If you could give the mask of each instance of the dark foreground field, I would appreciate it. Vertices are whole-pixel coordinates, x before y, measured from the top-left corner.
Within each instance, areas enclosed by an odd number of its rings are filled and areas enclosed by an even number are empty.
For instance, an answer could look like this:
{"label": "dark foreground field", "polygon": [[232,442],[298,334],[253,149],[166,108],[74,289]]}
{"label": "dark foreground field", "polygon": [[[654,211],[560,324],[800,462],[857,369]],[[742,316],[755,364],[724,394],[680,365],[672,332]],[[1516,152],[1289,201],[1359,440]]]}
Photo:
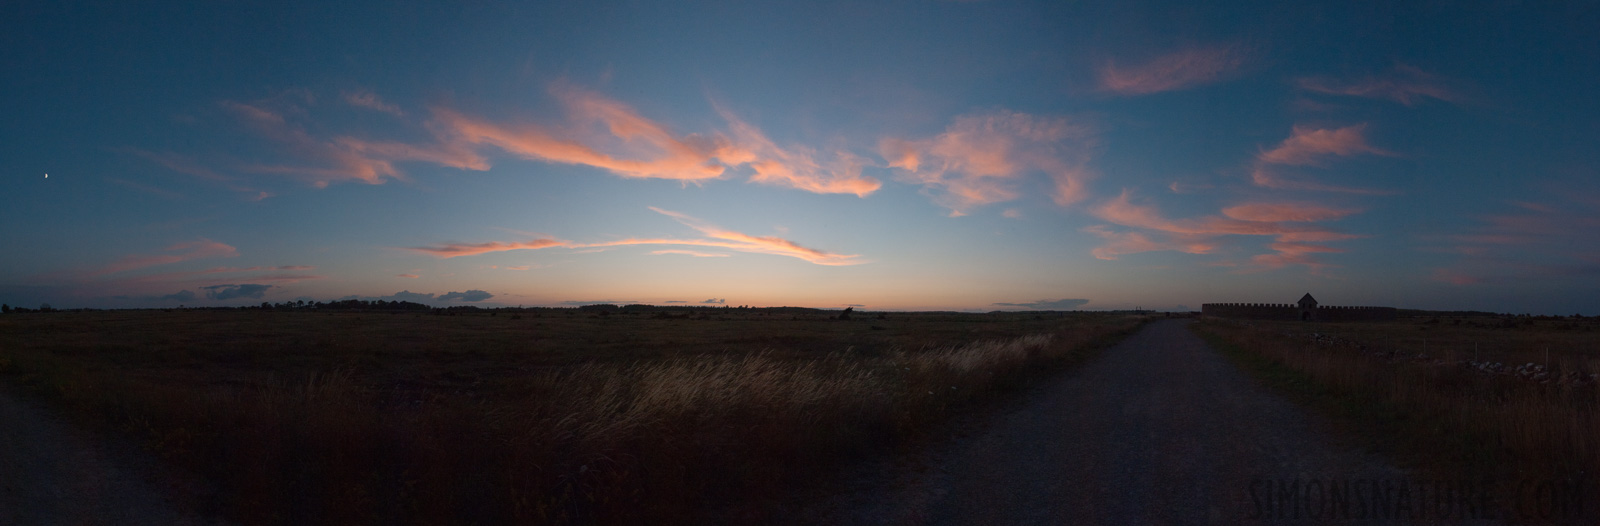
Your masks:
{"label": "dark foreground field", "polygon": [[1439,480],[1489,482],[1528,498],[1510,503],[1528,523],[1595,523],[1600,520],[1600,370],[1600,318],[1566,318],[1421,316],[1380,323],[1320,323],[1207,320],[1198,325],[1199,331],[1238,363],[1281,391],[1335,417],[1358,439],[1404,464]]}
{"label": "dark foreground field", "polygon": [[915,438],[949,415],[1015,389],[1068,364],[1139,324],[1141,317],[1111,314],[858,314],[851,321],[829,319],[833,313],[795,309],[708,309],[675,312],[549,310],[452,315],[407,312],[145,311],[28,313],[0,316],[0,384],[63,412],[71,422],[106,436],[127,438],[176,467],[181,507],[246,523],[367,523],[406,524],[691,521],[708,510],[746,510],[748,520],[762,522],[760,501],[775,499],[852,461]]}

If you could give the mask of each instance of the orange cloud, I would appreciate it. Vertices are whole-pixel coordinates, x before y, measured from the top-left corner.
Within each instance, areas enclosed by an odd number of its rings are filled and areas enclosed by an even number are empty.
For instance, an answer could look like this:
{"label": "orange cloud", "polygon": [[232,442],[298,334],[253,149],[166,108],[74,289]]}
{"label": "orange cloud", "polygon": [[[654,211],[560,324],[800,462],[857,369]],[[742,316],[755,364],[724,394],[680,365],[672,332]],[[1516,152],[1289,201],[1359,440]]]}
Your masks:
{"label": "orange cloud", "polygon": [[168,254],[150,255],[130,255],[90,273],[90,277],[119,273],[154,266],[175,263],[189,260],[219,257],[235,257],[239,256],[236,247],[202,238],[196,241],[174,244],[163,250]]}
{"label": "orange cloud", "polygon": [[221,104],[237,115],[263,135],[282,144],[294,154],[319,164],[315,166],[276,165],[253,165],[245,167],[246,171],[307,176],[319,187],[341,180],[356,180],[370,184],[381,184],[388,178],[402,178],[403,174],[394,166],[396,162],[420,161],[473,170],[486,170],[489,166],[486,160],[459,144],[417,145],[342,137],[326,140],[314,137],[302,127],[291,123],[280,113],[258,106],[228,101]]}
{"label": "orange cloud", "polygon": [[670,134],[662,127],[637,115],[619,103],[604,103],[588,95],[570,95],[564,98],[571,104],[575,119],[587,125],[601,124],[617,139],[622,139],[620,148],[642,158],[625,158],[604,153],[572,137],[578,133],[565,133],[535,124],[504,126],[442,109],[434,109],[434,122],[454,140],[474,145],[491,145],[523,158],[567,164],[576,164],[597,167],[625,177],[670,179],[686,181],[697,181],[720,178],[725,168],[716,162],[716,157],[730,146],[724,138],[691,135],[680,137]]}
{"label": "orange cloud", "polygon": [[491,242],[472,244],[455,243],[422,247],[412,247],[408,249],[445,258],[449,258],[515,250],[534,250],[553,247],[562,247],[573,246],[566,242],[552,239],[537,239],[532,241],[520,242]]}
{"label": "orange cloud", "polygon": [[1274,253],[1255,256],[1251,260],[1260,269],[1280,268],[1289,264],[1300,264],[1319,270],[1326,266],[1310,254],[1340,250],[1308,243],[1344,240],[1362,237],[1304,223],[1339,219],[1360,212],[1301,203],[1247,203],[1224,209],[1223,215],[1176,220],[1166,218],[1153,207],[1132,203],[1130,192],[1124,191],[1119,197],[1100,204],[1090,210],[1091,215],[1118,225],[1152,231],[1147,233],[1114,231],[1103,225],[1084,230],[1108,240],[1091,253],[1101,259],[1114,259],[1119,255],[1146,251],[1169,250],[1198,254],[1211,253],[1220,237],[1232,235],[1271,236],[1275,241],[1268,246]]}
{"label": "orange cloud", "polygon": [[823,166],[816,161],[814,152],[804,147],[786,149],[778,147],[759,130],[738,118],[724,108],[718,107],[718,111],[729,124],[736,147],[721,157],[724,161],[737,165],[748,164],[754,171],[750,182],[789,187],[817,193],[846,193],[865,197],[882,187],[876,178],[862,176],[861,171],[864,161],[847,152],[836,152],[831,166]]}
{"label": "orange cloud", "polygon": [[[550,239],[543,239],[526,242],[491,242],[472,244],[448,244],[408,249],[447,258],[513,250],[559,247],[578,249],[601,249],[611,247],[637,245],[674,245],[724,248],[744,252],[777,255],[798,258],[815,264],[833,266],[853,265],[867,263],[857,255],[839,254],[806,247],[789,240],[773,236],[755,236],[724,229],[681,213],[650,207],[652,211],[666,215],[697,231],[710,239],[638,238],[629,238],[615,241],[588,243],[575,243]],[[693,251],[678,251],[673,253],[685,253]]]}
{"label": "orange cloud", "polygon": [[1112,62],[1107,62],[1099,71],[1099,83],[1102,90],[1125,95],[1139,95],[1180,90],[1220,81],[1243,64],[1244,56],[1231,47],[1210,47],[1185,50],[1162,56],[1141,65],[1121,67]]}
{"label": "orange cloud", "polygon": [[395,276],[397,277],[411,279],[417,279],[421,276],[414,274],[399,274]]}
{"label": "orange cloud", "polygon": [[1425,97],[1448,102],[1460,103],[1466,98],[1456,91],[1445,86],[1439,78],[1414,67],[1398,64],[1393,72],[1385,77],[1370,77],[1352,82],[1338,82],[1324,78],[1301,78],[1295,83],[1299,88],[1317,93],[1392,100],[1411,107]]}
{"label": "orange cloud", "polygon": [[[695,241],[675,244],[690,244],[702,246],[718,246],[740,251],[778,255],[798,258],[815,264],[835,266],[865,263],[858,255],[837,254],[802,246],[792,241],[773,236],[754,236],[724,229],[698,219],[676,212],[650,207],[651,210],[668,216],[710,238],[715,241]],[[614,246],[608,242],[589,246]],[[626,244],[655,244],[642,242]]]}
{"label": "orange cloud", "polygon": [[662,125],[644,117],[625,104],[563,83],[552,88],[552,93],[561,101],[569,116],[569,126],[560,129],[536,124],[502,125],[443,109],[435,109],[434,126],[452,141],[468,145],[491,145],[523,158],[596,167],[624,177],[669,179],[695,182],[725,177],[729,168],[749,167],[753,172],[749,181],[799,189],[816,193],[846,193],[864,197],[882,187],[875,178],[861,176],[862,161],[845,152],[836,153],[834,162],[823,164],[813,151],[803,147],[781,148],[759,130],[718,105],[715,110],[728,122],[731,138],[723,133],[676,135]]}
{"label": "orange cloud", "polygon": [[879,148],[889,167],[902,170],[901,180],[922,185],[933,192],[935,203],[950,209],[952,216],[959,216],[978,206],[1017,199],[1020,195],[1019,185],[1027,174],[1040,171],[1049,176],[1054,184],[1053,200],[1064,207],[1080,201],[1086,196],[1086,183],[1092,175],[1085,167],[1096,144],[1091,131],[1064,118],[1041,117],[1002,110],[986,114],[964,115],[956,118],[943,133],[930,139],[914,140],[887,138],[880,141]]}
{"label": "orange cloud", "polygon": [[[715,109],[728,121],[728,132],[676,133],[626,104],[560,81],[549,90],[567,114],[562,123],[509,123],[473,116],[446,108],[433,108],[426,124],[435,140],[416,144],[341,136],[327,139],[316,137],[287,117],[305,112],[291,105],[284,111],[272,108],[285,102],[255,103],[223,101],[220,105],[262,135],[281,144],[310,165],[258,164],[243,167],[244,171],[308,176],[317,187],[348,179],[374,184],[405,177],[397,163],[422,162],[469,170],[488,170],[491,163],[478,151],[492,147],[518,157],[546,162],[590,166],[624,177],[668,179],[694,183],[729,177],[729,170],[749,168],[749,181],[821,193],[853,194],[863,198],[882,187],[878,180],[860,174],[867,162],[843,150],[823,159],[806,146],[780,147],[759,130],[719,106]],[[403,116],[404,112],[370,92],[344,92],[345,103]],[[206,173],[165,157],[142,153],[147,158],[190,173]]]}
{"label": "orange cloud", "polygon": [[1309,190],[1367,194],[1388,194],[1393,192],[1382,190],[1327,185],[1301,177],[1290,177],[1281,172],[1279,166],[1287,165],[1292,166],[1321,165],[1328,156],[1352,156],[1362,154],[1393,156],[1397,155],[1367,144],[1364,136],[1365,124],[1332,129],[1319,129],[1295,125],[1292,130],[1291,136],[1276,147],[1258,154],[1256,163],[1252,171],[1252,180],[1256,185],[1269,188]]}
{"label": "orange cloud", "polygon": [[1217,247],[1202,237],[1187,235],[1165,235],[1158,237],[1135,231],[1115,231],[1103,225],[1092,225],[1082,230],[1108,240],[1105,244],[1091,250],[1091,254],[1098,259],[1107,260],[1116,260],[1119,255],[1156,251],[1176,251],[1193,254],[1209,254]]}

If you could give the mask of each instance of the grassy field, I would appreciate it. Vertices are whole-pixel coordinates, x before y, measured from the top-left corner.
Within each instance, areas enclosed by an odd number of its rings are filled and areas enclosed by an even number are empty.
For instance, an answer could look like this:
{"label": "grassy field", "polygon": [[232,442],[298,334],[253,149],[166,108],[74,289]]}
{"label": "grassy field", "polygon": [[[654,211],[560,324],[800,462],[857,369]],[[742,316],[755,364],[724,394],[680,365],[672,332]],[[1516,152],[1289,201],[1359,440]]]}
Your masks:
{"label": "grassy field", "polygon": [[251,524],[360,523],[408,524],[689,522],[708,510],[777,498],[850,461],[914,438],[953,413],[1001,395],[1075,361],[1141,323],[1139,315],[1047,313],[858,313],[851,321],[829,319],[833,313],[796,309],[615,310],[542,309],[516,312],[426,313],[279,311],[117,311],[35,313],[0,316],[0,381],[60,409],[88,427],[132,438],[192,476],[203,490],[183,497],[189,506]]}
{"label": "grassy field", "polygon": [[1592,480],[1600,468],[1600,390],[1595,381],[1600,369],[1600,319],[1457,318],[1425,316],[1388,322],[1358,323],[1306,323],[1208,319],[1194,327],[1236,361],[1269,384],[1336,417],[1362,441],[1434,476],[1457,480],[1489,480],[1556,484],[1564,488],[1581,488],[1591,517],[1600,503],[1600,481]]}

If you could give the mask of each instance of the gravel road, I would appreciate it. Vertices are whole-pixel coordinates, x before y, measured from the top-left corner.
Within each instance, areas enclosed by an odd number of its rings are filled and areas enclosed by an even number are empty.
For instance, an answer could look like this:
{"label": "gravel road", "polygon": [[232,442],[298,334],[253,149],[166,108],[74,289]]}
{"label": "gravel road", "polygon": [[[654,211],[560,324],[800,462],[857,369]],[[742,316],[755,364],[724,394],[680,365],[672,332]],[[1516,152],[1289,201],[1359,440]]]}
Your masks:
{"label": "gravel road", "polygon": [[159,467],[131,447],[103,442],[72,428],[31,402],[14,396],[0,388],[0,525],[182,525],[211,524],[179,513],[169,505],[160,488]]}
{"label": "gravel road", "polygon": [[1163,320],[1151,324],[1087,364],[1042,387],[1000,415],[961,424],[969,432],[925,450],[861,468],[829,498],[789,516],[798,522],[824,524],[1297,524],[1378,522],[1350,507],[1333,521],[1327,507],[1318,511],[1322,520],[1308,519],[1315,504],[1263,506],[1270,491],[1254,481],[1308,482],[1312,481],[1405,480],[1406,473],[1332,438],[1327,424],[1293,404],[1262,389],[1187,329],[1188,320]]}

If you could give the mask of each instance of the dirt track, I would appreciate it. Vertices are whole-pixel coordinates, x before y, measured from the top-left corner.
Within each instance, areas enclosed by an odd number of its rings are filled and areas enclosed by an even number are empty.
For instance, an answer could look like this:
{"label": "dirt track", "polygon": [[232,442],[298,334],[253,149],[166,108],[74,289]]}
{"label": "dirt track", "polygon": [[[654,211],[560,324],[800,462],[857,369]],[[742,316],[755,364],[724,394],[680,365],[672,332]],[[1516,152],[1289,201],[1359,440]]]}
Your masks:
{"label": "dirt track", "polygon": [[[926,451],[864,468],[835,497],[792,517],[807,523],[862,524],[1268,524],[1293,519],[1292,508],[1262,509],[1255,500],[1267,492],[1250,493],[1252,480],[1398,480],[1406,474],[1371,456],[1334,443],[1325,424],[1291,403],[1263,390],[1187,329],[1187,320],[1162,320],[1148,326],[1088,364],[1043,387],[1005,413],[970,425],[972,432]],[[1361,522],[1352,513],[1332,523]],[[1302,516],[1290,524],[1320,523]]]}
{"label": "dirt track", "polygon": [[120,447],[93,439],[63,423],[31,402],[16,397],[0,388],[0,525],[183,525],[208,523],[185,516],[173,510],[155,483],[157,466],[130,447]]}

